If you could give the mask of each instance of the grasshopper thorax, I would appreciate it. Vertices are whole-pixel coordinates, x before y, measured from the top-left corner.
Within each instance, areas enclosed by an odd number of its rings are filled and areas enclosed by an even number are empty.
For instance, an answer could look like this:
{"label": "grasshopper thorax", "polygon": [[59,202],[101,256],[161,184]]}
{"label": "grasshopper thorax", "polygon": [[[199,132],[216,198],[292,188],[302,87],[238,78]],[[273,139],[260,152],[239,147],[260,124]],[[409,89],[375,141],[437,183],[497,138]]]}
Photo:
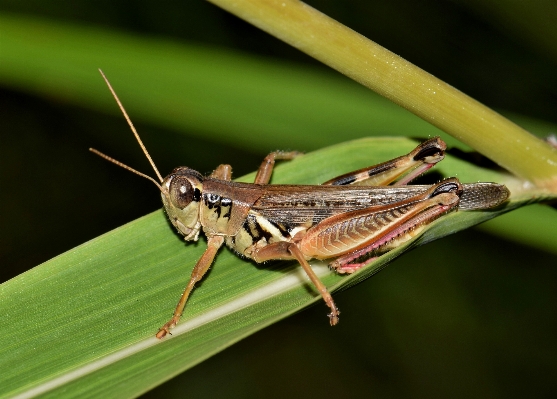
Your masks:
{"label": "grasshopper thorax", "polygon": [[203,176],[198,172],[186,167],[180,167],[173,170],[163,181],[161,186],[162,200],[167,214],[171,222],[181,234],[183,234],[186,241],[193,240],[197,241],[201,225],[199,218],[200,200],[203,187]]}

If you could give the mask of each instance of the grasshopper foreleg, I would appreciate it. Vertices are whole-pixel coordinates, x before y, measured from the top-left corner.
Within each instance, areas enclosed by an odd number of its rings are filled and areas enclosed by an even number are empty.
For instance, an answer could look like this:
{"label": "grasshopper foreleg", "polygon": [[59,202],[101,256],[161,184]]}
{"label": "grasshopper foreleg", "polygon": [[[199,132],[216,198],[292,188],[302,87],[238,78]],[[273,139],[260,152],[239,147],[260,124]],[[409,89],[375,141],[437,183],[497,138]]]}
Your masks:
{"label": "grasshopper foreleg", "polygon": [[212,263],[217,252],[224,242],[224,237],[220,236],[213,236],[208,239],[208,246],[201,258],[197,262],[193,270],[189,281],[177,305],[173,316],[165,325],[161,327],[156,335],[156,337],[160,339],[170,333],[170,329],[176,326],[183,312],[185,305],[190,294],[194,287],[195,283],[202,279]]}
{"label": "grasshopper foreleg", "polygon": [[221,164],[211,173],[210,177],[227,181],[231,181],[232,172],[232,168],[230,165],[226,164]]}

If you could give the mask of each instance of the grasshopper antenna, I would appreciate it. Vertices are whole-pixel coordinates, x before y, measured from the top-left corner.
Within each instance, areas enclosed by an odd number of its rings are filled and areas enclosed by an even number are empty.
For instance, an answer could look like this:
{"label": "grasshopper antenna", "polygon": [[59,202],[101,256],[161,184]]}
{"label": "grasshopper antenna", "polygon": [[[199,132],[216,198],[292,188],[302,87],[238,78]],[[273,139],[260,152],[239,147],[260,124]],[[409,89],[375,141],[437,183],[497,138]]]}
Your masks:
{"label": "grasshopper antenna", "polygon": [[[117,103],[127,122],[139,144],[154,170],[160,182],[162,183],[163,179],[142,141],[126,111],[107,78],[100,68],[99,71],[107,85]],[[152,178],[131,168],[126,165],[107,156],[94,149],[89,150],[109,161],[114,163],[119,166],[141,176],[148,178],[153,181],[154,181],[160,189],[160,185]]]}
{"label": "grasshopper antenna", "polygon": [[162,186],[153,178],[128,166],[119,161],[118,161],[99,151],[93,148],[89,148],[89,152],[90,151],[104,159],[121,167],[135,174],[145,178],[151,181],[158,187],[161,192],[163,192]]}

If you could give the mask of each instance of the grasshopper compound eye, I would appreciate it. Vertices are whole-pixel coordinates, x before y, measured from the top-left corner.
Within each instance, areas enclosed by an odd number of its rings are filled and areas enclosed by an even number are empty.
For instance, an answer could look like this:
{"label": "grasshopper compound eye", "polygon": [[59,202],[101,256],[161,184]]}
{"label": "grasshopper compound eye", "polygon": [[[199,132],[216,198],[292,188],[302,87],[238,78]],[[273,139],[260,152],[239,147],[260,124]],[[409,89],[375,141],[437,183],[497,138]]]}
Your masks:
{"label": "grasshopper compound eye", "polygon": [[194,190],[191,184],[188,179],[184,176],[174,176],[171,181],[169,187],[170,198],[173,205],[180,209],[184,209],[188,205],[190,204],[193,199]]}

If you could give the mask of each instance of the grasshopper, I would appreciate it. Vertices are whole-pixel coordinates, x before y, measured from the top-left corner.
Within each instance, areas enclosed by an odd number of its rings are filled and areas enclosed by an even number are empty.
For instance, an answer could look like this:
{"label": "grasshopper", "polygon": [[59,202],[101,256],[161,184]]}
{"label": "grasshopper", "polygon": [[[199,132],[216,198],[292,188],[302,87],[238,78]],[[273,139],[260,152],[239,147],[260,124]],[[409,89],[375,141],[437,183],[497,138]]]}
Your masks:
{"label": "grasshopper", "polygon": [[202,229],[207,239],[207,248],[194,267],[187,285],[170,320],[160,328],[155,337],[162,339],[179,321],[187,301],[196,283],[203,278],[223,244],[241,256],[260,263],[272,260],[296,260],[302,267],[330,310],[328,315],[331,325],[338,324],[340,312],[329,292],[308,263],[309,259],[331,260],[330,267],[339,273],[353,273],[368,264],[376,256],[397,246],[416,235],[429,223],[455,209],[484,209],[498,206],[508,198],[510,191],[503,185],[492,183],[461,184],[456,178],[450,178],[433,185],[408,185],[408,183],[443,159],[446,145],[438,136],[420,144],[406,155],[334,178],[320,185],[269,185],[275,161],[292,159],[302,154],[295,152],[272,152],[262,161],[253,184],[233,182],[231,165],[221,164],[207,177],[188,167],[178,167],[163,179],[111,85],[100,71],[144,153],[154,169],[159,181],[132,168],[94,149],[89,149],[103,158],[152,181],[160,190],[165,210],[170,221],[186,241],[197,241]]}

